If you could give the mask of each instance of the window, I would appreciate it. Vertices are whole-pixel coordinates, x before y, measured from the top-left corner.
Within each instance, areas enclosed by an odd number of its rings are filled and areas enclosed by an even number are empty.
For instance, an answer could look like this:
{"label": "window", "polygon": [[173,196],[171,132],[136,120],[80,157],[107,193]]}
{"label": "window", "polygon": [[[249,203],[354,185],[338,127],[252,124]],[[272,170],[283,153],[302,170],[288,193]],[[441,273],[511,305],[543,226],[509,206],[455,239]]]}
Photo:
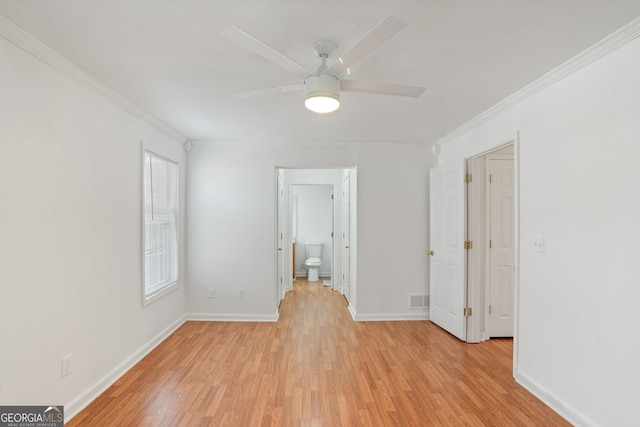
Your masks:
{"label": "window", "polygon": [[146,150],[144,154],[144,297],[144,303],[149,302],[158,296],[173,288],[177,284],[178,272],[178,164]]}

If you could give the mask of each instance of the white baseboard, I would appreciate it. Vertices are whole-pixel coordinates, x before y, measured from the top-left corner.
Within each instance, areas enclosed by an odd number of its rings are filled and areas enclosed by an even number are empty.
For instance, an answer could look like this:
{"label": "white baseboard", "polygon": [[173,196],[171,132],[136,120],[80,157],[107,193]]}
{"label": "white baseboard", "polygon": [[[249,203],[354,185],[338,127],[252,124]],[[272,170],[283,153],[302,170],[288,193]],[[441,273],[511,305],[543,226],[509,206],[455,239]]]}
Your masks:
{"label": "white baseboard", "polygon": [[198,321],[208,321],[231,322],[277,322],[280,314],[277,312],[272,315],[254,315],[248,314],[244,315],[234,314],[222,314],[200,313],[190,313],[186,315],[187,320]]}
{"label": "white baseboard", "polygon": [[574,426],[587,427],[598,427],[597,423],[547,389],[541,386],[536,382],[521,372],[516,372],[515,376],[515,380],[530,392]]}
{"label": "white baseboard", "polygon": [[[322,278],[331,278],[331,272],[320,272],[319,270],[318,276]],[[296,272],[295,276],[298,277],[308,277],[308,273],[305,271],[301,271],[303,272]]]}
{"label": "white baseboard", "polygon": [[348,308],[349,311],[351,315],[353,321],[354,320],[355,322],[356,318],[356,313],[355,309],[351,303],[349,303]]}
{"label": "white baseboard", "polygon": [[69,421],[107,389],[155,348],[184,324],[187,319],[186,316],[182,316],[159,333],[135,352],[129,357],[79,395],[64,405],[65,421]]}
{"label": "white baseboard", "polygon": [[410,313],[384,314],[356,314],[353,310],[352,312],[351,306],[349,306],[352,317],[354,321],[414,321],[429,320],[429,312],[427,311],[414,312]]}

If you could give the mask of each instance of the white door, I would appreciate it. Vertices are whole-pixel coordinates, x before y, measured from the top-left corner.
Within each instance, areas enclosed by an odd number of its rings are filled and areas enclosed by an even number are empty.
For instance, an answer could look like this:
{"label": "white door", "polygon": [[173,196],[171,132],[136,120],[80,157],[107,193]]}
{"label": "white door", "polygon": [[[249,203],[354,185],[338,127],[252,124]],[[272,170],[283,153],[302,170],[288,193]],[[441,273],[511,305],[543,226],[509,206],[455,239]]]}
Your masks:
{"label": "white door", "polygon": [[430,169],[430,289],[430,320],[463,341],[466,339],[466,320],[464,313],[466,302],[466,256],[464,246],[466,234],[466,198],[464,176],[465,172],[464,161],[462,160]]}
{"label": "white door", "polygon": [[283,290],[285,273],[284,262],[285,257],[283,253],[284,249],[284,212],[283,208],[284,196],[284,188],[282,171],[278,169],[277,174],[277,271],[277,301],[280,302],[284,294]]}
{"label": "white door", "polygon": [[489,158],[489,173],[490,225],[489,276],[490,298],[489,307],[490,337],[512,337],[514,328],[514,265],[515,259],[514,236],[514,160],[498,159]]}
{"label": "white door", "polygon": [[343,181],[342,192],[342,278],[343,294],[346,298],[350,302],[350,175],[347,175]]}

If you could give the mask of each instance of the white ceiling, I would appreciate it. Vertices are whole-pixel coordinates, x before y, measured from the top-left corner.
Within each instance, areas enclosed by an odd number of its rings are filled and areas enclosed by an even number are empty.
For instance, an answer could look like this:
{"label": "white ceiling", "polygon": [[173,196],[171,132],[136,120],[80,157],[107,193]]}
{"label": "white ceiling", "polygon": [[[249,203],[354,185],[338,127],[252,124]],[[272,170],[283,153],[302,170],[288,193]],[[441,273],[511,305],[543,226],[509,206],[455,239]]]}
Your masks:
{"label": "white ceiling", "polygon": [[[640,0],[363,0],[97,0],[0,0],[0,13],[74,63],[186,137],[193,140],[346,141],[404,141],[433,142],[640,15]],[[308,68],[315,69],[318,64],[312,49],[313,41],[324,37],[338,43],[337,55],[346,51],[387,15],[396,15],[410,26],[385,44],[350,77],[360,80],[421,86],[427,89],[419,99],[342,92],[340,111],[329,116],[319,116],[303,108],[304,92],[294,92],[247,99],[236,98],[235,92],[301,83],[297,76],[222,37],[220,32],[229,25],[236,26]]]}

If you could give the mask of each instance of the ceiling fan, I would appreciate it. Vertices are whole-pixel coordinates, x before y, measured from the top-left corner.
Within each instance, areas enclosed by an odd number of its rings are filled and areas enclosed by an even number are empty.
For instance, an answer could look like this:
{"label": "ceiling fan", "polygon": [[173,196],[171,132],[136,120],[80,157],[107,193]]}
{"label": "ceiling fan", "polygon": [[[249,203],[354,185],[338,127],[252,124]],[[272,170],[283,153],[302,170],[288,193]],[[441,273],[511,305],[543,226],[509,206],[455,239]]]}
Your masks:
{"label": "ceiling fan", "polygon": [[[424,91],[424,87],[369,82],[347,79],[350,74],[367,60],[373,51],[409,25],[395,16],[388,16],[370,31],[352,47],[339,57],[335,59],[331,57],[338,46],[332,41],[323,39],[314,42],[314,50],[321,63],[315,71],[311,71],[257,39],[234,26],[229,27],[222,31],[222,35],[257,54],[294,73],[303,79],[304,83],[235,93],[239,97],[244,98],[302,90],[306,92],[305,106],[312,111],[320,113],[328,113],[339,109],[341,91],[411,97],[419,97]],[[329,59],[333,59],[330,65],[326,64]]]}

